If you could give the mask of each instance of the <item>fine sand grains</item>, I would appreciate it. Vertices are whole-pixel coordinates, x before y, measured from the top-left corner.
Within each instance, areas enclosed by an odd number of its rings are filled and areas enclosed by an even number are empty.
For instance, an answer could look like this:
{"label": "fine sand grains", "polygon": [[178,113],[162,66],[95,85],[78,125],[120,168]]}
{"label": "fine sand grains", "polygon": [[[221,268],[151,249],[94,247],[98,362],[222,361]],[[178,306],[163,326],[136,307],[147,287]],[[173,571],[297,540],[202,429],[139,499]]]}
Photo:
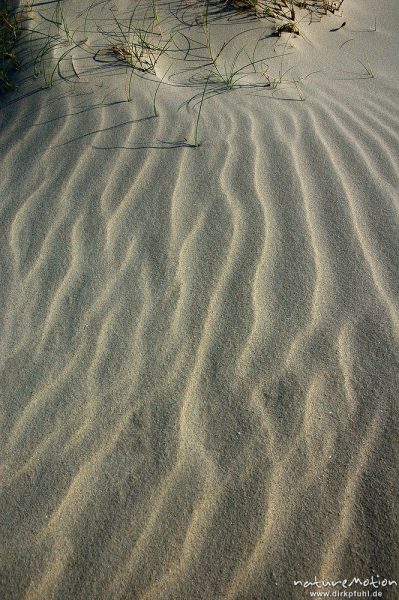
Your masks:
{"label": "fine sand grains", "polygon": [[[372,578],[398,580],[397,495],[398,300],[399,296],[398,209],[398,3],[384,0],[377,10],[372,1],[345,0],[340,12],[317,18],[296,7],[301,35],[274,35],[276,22],[231,8],[187,2],[165,5],[97,2],[89,6],[67,2],[33,8],[32,40],[20,49],[26,66],[19,74],[18,91],[1,102],[2,165],[0,187],[1,539],[0,600],[160,600],[303,600],[308,592],[294,580]],[[116,56],[125,37],[144,36],[148,70]],[[383,592],[387,600],[399,597],[395,584]]]}

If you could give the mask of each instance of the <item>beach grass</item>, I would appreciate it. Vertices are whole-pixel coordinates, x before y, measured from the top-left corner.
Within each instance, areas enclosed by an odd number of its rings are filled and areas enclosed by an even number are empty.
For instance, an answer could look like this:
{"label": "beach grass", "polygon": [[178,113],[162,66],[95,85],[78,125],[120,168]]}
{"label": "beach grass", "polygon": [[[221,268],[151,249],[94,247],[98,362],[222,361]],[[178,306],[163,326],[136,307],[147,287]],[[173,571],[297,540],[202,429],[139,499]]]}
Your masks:
{"label": "beach grass", "polygon": [[20,65],[15,49],[17,41],[23,28],[23,24],[27,17],[25,10],[21,9],[17,11],[13,10],[10,3],[6,0],[0,0],[0,95],[9,90],[15,89],[12,80],[12,73],[19,69]]}
{"label": "beach grass", "polygon": [[[98,50],[94,58],[105,52],[112,52],[117,59],[121,60],[134,69],[155,73],[154,67],[159,57],[167,51],[171,38],[161,43],[154,30],[154,25],[159,25],[159,16],[156,0],[151,0],[152,24],[145,26],[144,22],[136,23],[136,6],[127,25],[121,22],[113,12],[116,39],[111,42],[110,47]],[[230,0],[229,4],[240,10],[255,10],[259,16],[268,16],[276,19],[276,34],[287,33],[300,34],[296,12],[297,7],[321,16],[329,12],[334,13],[340,9],[344,0]],[[29,5],[21,9],[13,8],[10,0],[0,0],[0,94],[13,89],[12,73],[19,69],[20,65],[15,48],[19,37],[24,28],[24,22],[28,18]],[[76,45],[64,14],[63,0],[57,0],[53,19],[39,15],[45,20],[58,27],[55,35],[46,35],[35,61],[35,72],[44,74],[46,88],[52,85],[55,72],[59,67],[59,59],[54,70],[45,75],[45,60],[53,48],[63,41],[69,45],[66,55]],[[204,2],[203,24],[207,37],[207,43],[213,69],[211,78],[218,79],[225,84],[227,88],[232,88],[243,76],[246,68],[236,66],[241,53],[246,53],[245,47],[240,48],[230,64],[220,65],[218,58],[225,48],[231,41],[225,42],[216,54],[211,45],[208,17],[209,1]],[[254,55],[251,60],[252,66],[256,72]],[[131,79],[130,75],[128,88],[130,89]],[[130,100],[130,92],[126,93]]]}

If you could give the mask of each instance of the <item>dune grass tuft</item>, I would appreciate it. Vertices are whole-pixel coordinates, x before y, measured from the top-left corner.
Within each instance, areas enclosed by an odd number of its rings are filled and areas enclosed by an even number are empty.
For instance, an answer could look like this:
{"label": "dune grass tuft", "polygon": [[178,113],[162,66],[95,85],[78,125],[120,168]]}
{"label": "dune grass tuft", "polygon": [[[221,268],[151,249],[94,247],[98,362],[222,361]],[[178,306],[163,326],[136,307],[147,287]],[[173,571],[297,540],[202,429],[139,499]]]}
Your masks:
{"label": "dune grass tuft", "polygon": [[23,10],[16,11],[12,9],[10,3],[6,0],[0,0],[0,95],[10,90],[14,89],[14,85],[12,81],[12,73],[19,69],[20,65],[15,50],[16,44],[22,30],[24,20],[26,19],[26,12]]}
{"label": "dune grass tuft", "polygon": [[294,22],[296,19],[296,8],[306,9],[312,12],[315,12],[321,15],[329,12],[334,13],[339,10],[344,0],[230,0],[229,3],[239,9],[245,10],[248,9],[256,11],[260,15],[266,15],[277,19],[288,20]]}

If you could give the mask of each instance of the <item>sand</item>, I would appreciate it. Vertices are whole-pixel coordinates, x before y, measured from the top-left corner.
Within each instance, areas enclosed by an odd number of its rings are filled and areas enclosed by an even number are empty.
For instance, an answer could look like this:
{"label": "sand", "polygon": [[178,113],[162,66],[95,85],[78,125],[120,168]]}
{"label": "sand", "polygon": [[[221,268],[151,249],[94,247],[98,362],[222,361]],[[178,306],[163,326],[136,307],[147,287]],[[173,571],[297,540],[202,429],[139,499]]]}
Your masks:
{"label": "sand", "polygon": [[[100,52],[95,61],[84,45],[96,50],[114,45],[111,3],[97,3],[87,14],[77,0],[64,0],[64,14],[77,43],[54,72],[53,87],[43,90],[43,74],[35,79],[29,59],[37,42],[24,41],[25,65],[19,75],[18,90],[1,101],[0,239],[1,423],[1,600],[103,599],[188,600],[283,600],[309,598],[309,591],[294,580],[399,578],[397,490],[399,321],[398,182],[399,5],[396,0],[345,0],[340,13],[301,23],[302,35],[273,37],[274,22],[243,13],[211,11],[209,25],[215,50],[237,32],[246,31],[225,49],[221,60],[231,64],[241,44],[250,53],[261,36],[256,56],[270,57],[229,90],[212,76],[204,93],[207,49],[198,4],[158,4],[163,40],[176,30],[176,47],[156,60],[155,73],[134,71],[128,103],[126,93],[131,72],[112,50]],[[37,3],[30,26],[42,31],[54,11],[54,3]],[[116,0],[115,9],[122,19],[133,9],[129,0]],[[386,599],[399,598],[397,585],[382,588]],[[203,92],[197,147],[193,147],[196,119]],[[54,49],[55,58],[71,47]]]}

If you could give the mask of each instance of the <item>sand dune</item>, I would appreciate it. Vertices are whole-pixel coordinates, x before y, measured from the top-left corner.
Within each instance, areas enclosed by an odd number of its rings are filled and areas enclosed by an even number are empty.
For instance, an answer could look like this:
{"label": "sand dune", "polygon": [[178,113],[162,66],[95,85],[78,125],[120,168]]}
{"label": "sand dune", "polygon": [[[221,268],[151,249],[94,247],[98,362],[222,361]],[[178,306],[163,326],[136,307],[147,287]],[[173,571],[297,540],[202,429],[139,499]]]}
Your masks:
{"label": "sand dune", "polygon": [[[396,41],[399,10],[394,0],[384,0],[377,15],[372,1],[345,0],[343,13],[306,26],[306,36],[290,38],[290,54],[282,60],[291,73],[273,92],[250,75],[230,92],[211,80],[201,111],[198,149],[190,146],[204,83],[169,55],[162,56],[152,76],[133,77],[130,103],[124,96],[129,77],[123,64],[97,63],[77,45],[71,54],[79,81],[66,58],[61,67],[68,82],[57,77],[51,90],[22,70],[18,91],[2,101],[1,258],[1,395],[3,399],[1,449],[1,599],[54,599],[301,599],[310,595],[293,580],[385,577],[398,580],[397,509],[397,439],[399,267],[398,238],[398,58]],[[188,14],[199,7],[160,4],[164,31],[177,26],[200,40],[201,24],[184,29]],[[93,6],[87,21],[87,42],[98,48],[98,25],[110,27],[109,5],[104,3]],[[241,27],[275,27],[260,20],[228,24],[217,15],[214,40],[225,40]],[[64,2],[65,16],[83,28],[78,2]],[[280,52],[275,38],[265,36],[265,53]],[[190,54],[203,63],[205,50],[192,43]],[[153,94],[163,76],[157,97],[159,117],[153,117]],[[398,598],[398,588],[393,584],[383,598]],[[244,36],[248,43],[256,38],[251,30]],[[346,18],[346,28],[330,32]],[[301,78],[300,100],[294,78]]]}

